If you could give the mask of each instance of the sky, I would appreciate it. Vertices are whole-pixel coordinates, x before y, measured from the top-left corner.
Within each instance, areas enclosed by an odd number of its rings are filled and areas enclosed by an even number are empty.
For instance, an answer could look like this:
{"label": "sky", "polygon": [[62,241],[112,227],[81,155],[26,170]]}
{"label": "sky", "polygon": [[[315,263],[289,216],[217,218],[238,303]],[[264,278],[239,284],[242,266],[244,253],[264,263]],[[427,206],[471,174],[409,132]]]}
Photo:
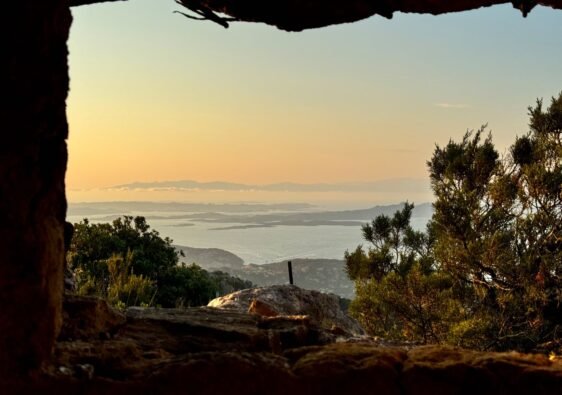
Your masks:
{"label": "sky", "polygon": [[[501,153],[505,151],[516,135],[527,132],[527,107],[543,96],[547,101],[562,90],[562,12],[537,6],[526,19],[509,5],[441,16],[398,14],[390,21],[378,16],[354,23],[290,34],[262,24],[233,23],[228,30],[208,21],[194,21],[172,12],[182,9],[171,0],[132,0],[73,8],[74,20],[69,41],[71,88],[67,106],[70,129],[67,186],[70,201],[137,199],[142,195],[104,188],[135,182],[186,180],[264,184],[281,182],[314,183],[367,182],[398,179],[407,182],[428,179],[426,164],[437,144],[444,145],[451,139],[460,139],[466,131],[487,124]],[[212,195],[179,195],[172,191],[156,194],[143,191],[143,200],[267,200],[275,197],[266,194]],[[354,196],[358,200],[406,200],[408,196],[386,194],[382,196]],[[307,196],[276,195],[274,200],[303,200]],[[414,198],[428,200],[432,198],[427,188]]]}

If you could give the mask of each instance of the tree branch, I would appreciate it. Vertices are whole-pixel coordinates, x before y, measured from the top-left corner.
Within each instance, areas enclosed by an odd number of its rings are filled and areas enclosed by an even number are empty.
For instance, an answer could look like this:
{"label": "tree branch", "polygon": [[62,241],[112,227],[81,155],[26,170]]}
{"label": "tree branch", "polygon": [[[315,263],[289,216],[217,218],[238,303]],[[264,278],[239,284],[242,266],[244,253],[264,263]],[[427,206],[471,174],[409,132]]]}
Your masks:
{"label": "tree branch", "polygon": [[224,28],[228,28],[229,26],[228,22],[233,21],[239,20],[235,18],[226,18],[218,15],[208,8],[200,4],[200,2],[196,0],[176,0],[176,3],[187,8],[191,11],[200,16],[196,17],[179,11],[174,11],[174,13],[179,13],[190,19],[199,20],[209,20],[214,22],[224,27]]}

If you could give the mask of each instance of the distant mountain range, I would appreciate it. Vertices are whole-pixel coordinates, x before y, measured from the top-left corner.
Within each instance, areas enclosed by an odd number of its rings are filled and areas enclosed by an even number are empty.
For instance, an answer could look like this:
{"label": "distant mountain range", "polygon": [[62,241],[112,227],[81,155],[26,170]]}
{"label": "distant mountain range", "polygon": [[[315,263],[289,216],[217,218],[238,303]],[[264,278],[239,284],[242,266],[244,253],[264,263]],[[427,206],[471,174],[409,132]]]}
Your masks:
{"label": "distant mountain range", "polygon": [[429,182],[425,179],[400,178],[366,182],[324,183],[313,183],[309,184],[288,182],[267,184],[250,184],[226,182],[222,181],[208,182],[200,182],[192,180],[161,181],[153,182],[137,182],[112,186],[106,189],[116,189],[135,190],[140,189],[163,190],[201,190],[240,191],[259,191],[282,192],[379,192],[390,191],[394,192],[423,191],[429,191]]}

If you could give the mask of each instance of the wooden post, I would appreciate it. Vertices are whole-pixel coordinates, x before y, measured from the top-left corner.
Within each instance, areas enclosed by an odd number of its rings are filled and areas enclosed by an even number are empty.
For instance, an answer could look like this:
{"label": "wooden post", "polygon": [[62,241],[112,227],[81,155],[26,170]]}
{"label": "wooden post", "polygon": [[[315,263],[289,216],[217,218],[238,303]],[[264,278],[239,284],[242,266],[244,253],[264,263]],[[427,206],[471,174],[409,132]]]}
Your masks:
{"label": "wooden post", "polygon": [[290,261],[288,261],[288,265],[289,281],[292,286],[293,284],[293,279],[292,266],[292,262]]}

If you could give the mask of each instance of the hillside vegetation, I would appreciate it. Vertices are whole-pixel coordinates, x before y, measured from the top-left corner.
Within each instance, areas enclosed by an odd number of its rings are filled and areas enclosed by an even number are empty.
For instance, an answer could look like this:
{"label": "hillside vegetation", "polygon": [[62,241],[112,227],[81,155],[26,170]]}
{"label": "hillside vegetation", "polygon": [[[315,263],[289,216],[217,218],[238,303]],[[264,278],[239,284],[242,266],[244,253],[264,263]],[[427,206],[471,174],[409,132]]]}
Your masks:
{"label": "hillside vegetation", "polygon": [[74,225],[74,232],[67,258],[69,268],[73,273],[76,284],[76,291],[80,294],[101,296],[117,306],[146,305],[168,307],[197,306],[207,304],[209,300],[221,295],[253,286],[251,282],[239,279],[222,272],[209,272],[194,264],[179,263],[183,253],[174,248],[171,239],[161,237],[156,230],[151,230],[144,217],[123,216],[110,223],[91,224],[87,219]]}
{"label": "hillside vegetation", "polygon": [[366,249],[360,246],[345,255],[348,276],[355,281],[357,296],[351,306],[353,313],[373,335],[428,342],[441,342],[481,349],[560,350],[562,343],[562,94],[545,110],[541,101],[529,108],[530,132],[517,138],[503,158],[493,145],[491,133],[485,136],[485,128],[465,134],[459,142],[451,141],[443,147],[437,146],[428,164],[431,184],[435,197],[433,216],[425,232],[414,231],[410,225],[413,204],[407,204],[391,216],[381,214],[362,228],[364,240],[369,243]]}
{"label": "hillside vegetation", "polygon": [[[315,290],[327,293],[333,293],[345,298],[352,298],[354,295],[354,284],[346,276],[344,261],[335,259],[292,259],[292,265],[294,284],[304,289]],[[229,273],[235,276],[246,279],[259,286],[263,286],[289,283],[287,261],[259,265],[252,264],[243,266],[240,269],[230,270]]]}
{"label": "hillside vegetation", "polygon": [[[289,283],[287,260],[259,265],[255,264],[244,265],[242,259],[236,255],[228,251],[216,248],[195,248],[176,245],[175,248],[184,253],[183,261],[194,263],[206,270],[218,270],[231,275],[251,282],[257,286],[264,286],[285,284]],[[351,299],[354,295],[354,283],[347,277],[344,260],[332,259],[306,258],[308,259],[292,259],[292,264],[294,284],[304,289],[315,290],[328,293],[333,293],[341,297]]]}

